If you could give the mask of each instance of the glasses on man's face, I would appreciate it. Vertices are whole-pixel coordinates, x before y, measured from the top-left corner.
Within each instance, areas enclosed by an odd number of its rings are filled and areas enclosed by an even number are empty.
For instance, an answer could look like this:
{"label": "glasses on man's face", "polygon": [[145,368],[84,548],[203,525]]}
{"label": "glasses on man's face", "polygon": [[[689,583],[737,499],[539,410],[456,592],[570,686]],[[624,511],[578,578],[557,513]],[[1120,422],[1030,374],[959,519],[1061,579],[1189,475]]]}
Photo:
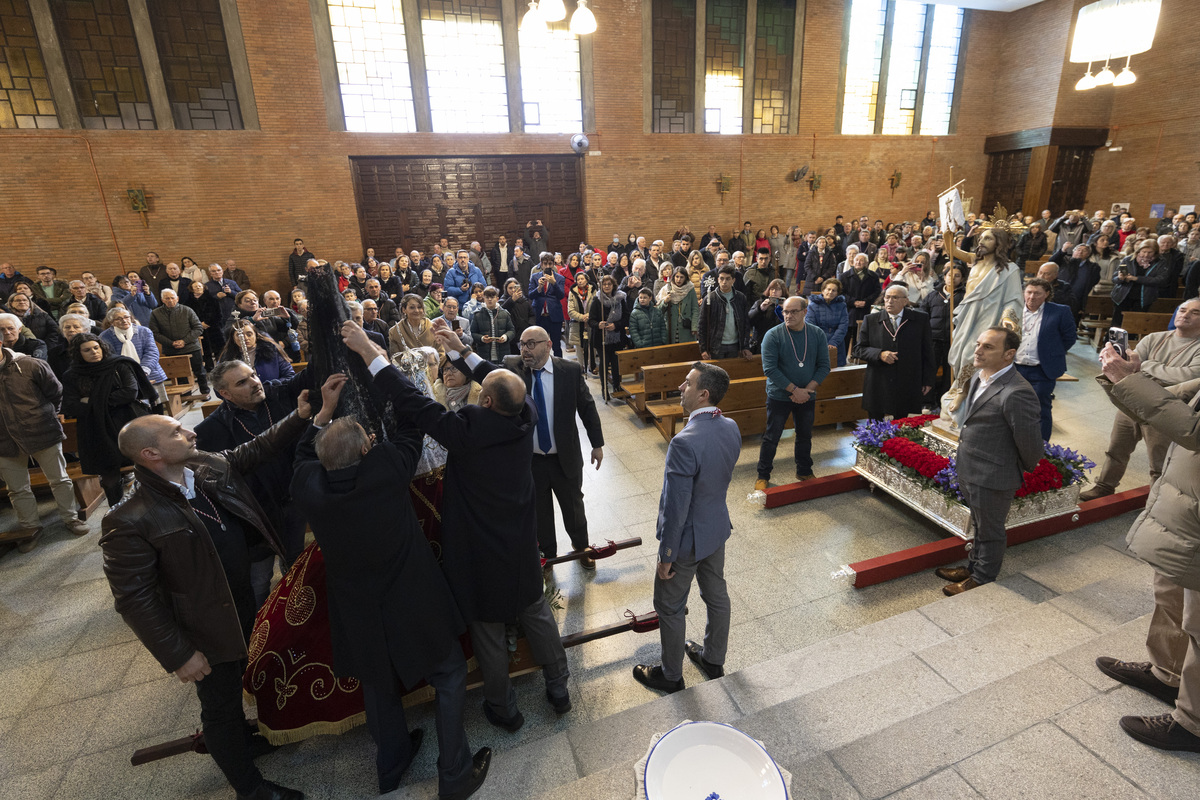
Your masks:
{"label": "glasses on man's face", "polygon": [[786,316],[791,315],[801,315],[805,313],[805,309],[783,309],[782,314]]}
{"label": "glasses on man's face", "polygon": [[551,341],[548,339],[544,340],[521,340],[517,343],[520,349],[531,349],[543,344],[547,344]]}

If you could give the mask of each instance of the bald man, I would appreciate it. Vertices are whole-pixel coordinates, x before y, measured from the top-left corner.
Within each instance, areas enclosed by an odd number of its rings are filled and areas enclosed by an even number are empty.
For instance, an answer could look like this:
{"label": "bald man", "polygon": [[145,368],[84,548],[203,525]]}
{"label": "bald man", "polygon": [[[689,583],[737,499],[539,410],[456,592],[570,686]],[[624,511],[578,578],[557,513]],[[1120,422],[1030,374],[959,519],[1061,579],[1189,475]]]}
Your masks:
{"label": "bald man", "polygon": [[[104,555],[104,570],[114,596],[116,610],[160,664],[184,683],[195,683],[207,749],[239,797],[260,800],[302,800],[303,793],[266,781],[253,762],[254,753],[266,751],[265,740],[248,734],[242,706],[242,680],[256,608],[250,581],[250,564],[273,553],[282,555],[282,545],[243,476],[291,445],[305,430],[312,410],[306,389],[300,396],[297,410],[251,441],[219,454],[198,451],[195,433],[168,416],[144,416],[125,425],[117,438],[120,451],[135,463],[136,488],[128,498],[104,517],[100,542]],[[323,414],[331,415],[338,402],[326,383]],[[314,422],[319,425],[330,421],[319,416]]]}
{"label": "bald man", "polygon": [[508,673],[509,655],[504,627],[520,620],[536,662],[543,667],[547,699],[559,715],[572,709],[567,684],[567,661],[555,621],[545,599],[536,528],[532,461],[537,412],[523,381],[516,373],[491,365],[472,352],[440,319],[433,326],[440,343],[452,359],[464,359],[474,379],[482,384],[479,402],[452,413],[424,394],[387,361],[386,351],[370,342],[362,328],[350,321],[342,325],[343,340],[368,363],[376,388],[390,401],[398,418],[405,419],[448,449],[443,491],[442,518],[443,570],[468,627],[484,681],[484,714],[493,725],[514,733],[524,723]]}

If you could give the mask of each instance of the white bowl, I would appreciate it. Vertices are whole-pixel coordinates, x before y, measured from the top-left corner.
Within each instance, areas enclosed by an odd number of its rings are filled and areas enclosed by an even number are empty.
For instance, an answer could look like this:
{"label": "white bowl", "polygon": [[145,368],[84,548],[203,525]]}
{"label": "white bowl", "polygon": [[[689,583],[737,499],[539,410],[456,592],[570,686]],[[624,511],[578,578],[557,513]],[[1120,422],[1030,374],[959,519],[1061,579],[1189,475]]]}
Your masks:
{"label": "white bowl", "polygon": [[787,800],[788,794],[782,774],[773,759],[758,742],[732,726],[714,722],[701,721],[681,724],[664,734],[652,747],[647,759],[644,800]]}

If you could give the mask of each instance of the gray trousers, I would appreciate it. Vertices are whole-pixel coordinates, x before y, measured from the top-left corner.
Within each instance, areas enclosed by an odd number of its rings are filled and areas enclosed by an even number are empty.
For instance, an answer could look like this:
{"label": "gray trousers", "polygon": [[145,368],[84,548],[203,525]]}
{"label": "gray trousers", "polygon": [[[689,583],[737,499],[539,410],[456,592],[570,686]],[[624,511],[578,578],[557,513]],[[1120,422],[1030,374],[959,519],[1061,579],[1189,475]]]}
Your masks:
{"label": "gray trousers", "polygon": [[33,458],[47,478],[61,518],[65,522],[77,519],[78,504],[75,499],[73,483],[67,475],[67,469],[61,445],[61,443],[30,454],[19,453],[14,457],[0,457],[0,476],[8,487],[10,500],[17,514],[18,524],[21,528],[37,528],[40,524],[37,501],[32,490],[28,470],[28,458]]}
{"label": "gray trousers", "polygon": [[1099,474],[1095,479],[1095,486],[1116,490],[1127,468],[1129,459],[1140,440],[1145,439],[1150,463],[1150,483],[1160,478],[1166,453],[1171,443],[1170,439],[1150,426],[1136,421],[1117,410],[1110,435],[1110,441]]}
{"label": "gray trousers", "polygon": [[[505,623],[476,621],[468,624],[473,650],[483,676],[485,702],[497,715],[510,720],[518,714],[517,699],[509,677],[510,656],[507,645]],[[519,614],[518,619],[524,631],[535,662],[542,667],[548,693],[557,699],[568,695],[567,682],[569,675],[566,654],[561,642],[558,626],[543,595]]]}
{"label": "gray trousers", "polygon": [[975,533],[973,546],[968,557],[968,566],[972,577],[980,584],[995,581],[1000,571],[1007,544],[1005,521],[1012,503],[1014,490],[995,490],[972,484],[960,483],[960,488],[970,511]]}
{"label": "gray trousers", "polygon": [[715,665],[723,665],[726,659],[731,615],[731,605],[723,572],[725,556],[725,544],[716,551],[698,562],[682,556],[673,563],[674,576],[665,581],[655,576],[653,606],[659,616],[663,674],[667,680],[676,681],[682,678],[686,626],[685,609],[694,577],[707,609],[707,617],[703,648],[703,660]]}

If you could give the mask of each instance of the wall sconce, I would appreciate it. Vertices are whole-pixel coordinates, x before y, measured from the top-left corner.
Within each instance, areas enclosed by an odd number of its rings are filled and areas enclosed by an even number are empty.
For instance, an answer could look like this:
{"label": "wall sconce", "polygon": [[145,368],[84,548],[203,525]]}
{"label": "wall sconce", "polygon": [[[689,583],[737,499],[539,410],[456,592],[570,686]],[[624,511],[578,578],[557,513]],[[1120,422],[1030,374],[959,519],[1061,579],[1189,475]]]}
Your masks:
{"label": "wall sconce", "polygon": [[889,177],[888,181],[891,189],[893,199],[895,191],[901,183],[902,173],[897,170]]}
{"label": "wall sconce", "polygon": [[722,204],[727,193],[731,192],[733,183],[731,176],[721,175],[717,180],[717,186],[718,190],[721,195]]}
{"label": "wall sconce", "polygon": [[815,199],[815,192],[821,188],[822,179],[822,175],[818,174],[813,174],[808,179],[809,189],[814,199]]}

